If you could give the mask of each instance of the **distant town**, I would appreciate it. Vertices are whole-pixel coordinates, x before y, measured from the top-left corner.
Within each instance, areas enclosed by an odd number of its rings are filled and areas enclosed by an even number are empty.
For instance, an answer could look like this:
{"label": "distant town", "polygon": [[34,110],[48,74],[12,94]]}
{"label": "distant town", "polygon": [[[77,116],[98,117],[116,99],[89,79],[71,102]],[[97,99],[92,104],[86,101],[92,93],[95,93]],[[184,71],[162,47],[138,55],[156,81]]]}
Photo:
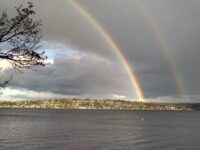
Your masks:
{"label": "distant town", "polygon": [[113,110],[111,109],[118,110],[200,110],[200,103],[152,103],[138,102],[119,100],[110,100],[106,99],[106,100],[86,99],[56,99],[54,100],[49,100],[21,101],[17,101],[13,102],[9,101],[0,101],[0,108],[39,108],[60,109],[98,109]]}

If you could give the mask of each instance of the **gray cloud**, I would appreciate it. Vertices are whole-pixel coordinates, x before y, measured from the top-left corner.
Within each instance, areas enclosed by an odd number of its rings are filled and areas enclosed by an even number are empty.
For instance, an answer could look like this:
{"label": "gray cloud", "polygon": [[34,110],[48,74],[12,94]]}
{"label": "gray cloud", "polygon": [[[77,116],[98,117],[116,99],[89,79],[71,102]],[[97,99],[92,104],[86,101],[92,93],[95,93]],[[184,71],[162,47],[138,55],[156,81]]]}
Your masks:
{"label": "gray cloud", "polygon": [[[54,43],[61,43],[79,51],[86,56],[81,56],[81,60],[72,60],[68,57],[55,57],[55,64],[37,72],[26,72],[24,75],[16,76],[17,81],[14,86],[21,87],[37,91],[49,91],[62,94],[79,95],[107,95],[114,93],[130,96],[132,92],[130,89],[130,82],[125,72],[115,54],[101,35],[90,22],[66,1],[62,0],[52,1],[48,0],[39,1],[33,0],[37,14],[37,17],[43,21],[43,25],[44,40]],[[155,36],[137,5],[131,0],[100,0],[81,0],[80,2],[86,9],[94,15],[97,19],[106,29],[118,44],[131,65],[135,70],[144,93],[147,98],[153,98],[163,96],[177,96],[177,88],[171,72],[170,67],[161,51]],[[186,92],[189,95],[200,95],[200,82],[199,78],[200,74],[199,66],[200,62],[199,40],[200,22],[200,11],[198,7],[200,4],[199,0],[176,0],[178,1],[170,0],[138,0],[152,18],[164,40],[169,47],[170,52],[185,84]],[[13,14],[12,8],[22,1],[1,0],[0,10],[7,8],[11,15]]]}
{"label": "gray cloud", "polygon": [[56,57],[53,65],[50,65],[43,69],[41,69],[36,72],[31,71],[27,71],[23,74],[19,74],[15,76],[14,80],[12,82],[12,87],[19,87],[40,92],[50,92],[59,94],[72,95],[90,95],[94,97],[96,95],[102,95],[103,97],[114,94],[131,96],[133,95],[131,90],[130,83],[124,77],[124,73],[118,68],[109,60],[107,60],[96,55],[82,53],[75,56],[70,56]]}

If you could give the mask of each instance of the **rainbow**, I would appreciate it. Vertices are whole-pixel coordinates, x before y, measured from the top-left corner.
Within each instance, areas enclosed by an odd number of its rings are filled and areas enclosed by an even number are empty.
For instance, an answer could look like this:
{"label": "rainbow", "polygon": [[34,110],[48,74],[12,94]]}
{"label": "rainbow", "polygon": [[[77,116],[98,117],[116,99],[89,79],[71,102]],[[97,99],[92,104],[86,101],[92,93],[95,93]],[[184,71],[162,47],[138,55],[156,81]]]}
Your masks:
{"label": "rainbow", "polygon": [[120,48],[116,43],[111,36],[101,24],[86,10],[78,1],[74,0],[69,0],[69,1],[73,7],[74,6],[86,19],[87,17],[88,21],[90,21],[93,26],[98,30],[101,35],[107,42],[114,51],[116,55],[119,59],[120,61],[123,65],[129,77],[132,84],[133,90],[136,91],[136,92],[138,99],[142,101],[146,99],[145,98],[143,92],[139,83],[135,71],[134,73],[134,69],[131,69],[131,67],[127,59]]}
{"label": "rainbow", "polygon": [[178,95],[180,98],[184,98],[186,92],[185,91],[184,84],[181,76],[177,66],[170,52],[170,48],[168,46],[164,37],[160,31],[155,23],[155,22],[149,12],[145,11],[147,10],[144,6],[141,1],[136,0],[134,1],[139,10],[147,24],[149,28],[149,29],[153,34],[164,57],[171,71],[173,79],[175,82],[177,90]]}

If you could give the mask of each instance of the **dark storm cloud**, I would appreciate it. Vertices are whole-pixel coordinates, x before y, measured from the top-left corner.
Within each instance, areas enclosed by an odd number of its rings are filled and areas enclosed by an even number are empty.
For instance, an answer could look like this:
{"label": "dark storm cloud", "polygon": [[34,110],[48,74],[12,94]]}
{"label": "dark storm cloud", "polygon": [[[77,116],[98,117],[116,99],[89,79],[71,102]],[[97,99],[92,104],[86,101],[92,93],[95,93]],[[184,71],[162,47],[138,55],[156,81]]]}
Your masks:
{"label": "dark storm cloud", "polygon": [[[43,27],[44,37],[46,41],[63,43],[73,48],[81,51],[86,55],[79,60],[73,61],[67,57],[63,58],[55,58],[55,64],[35,73],[29,72],[16,79],[20,79],[16,84],[16,86],[38,91],[49,91],[57,93],[78,94],[76,95],[89,94],[87,95],[119,92],[118,94],[124,94],[129,96],[129,80],[127,76],[112,50],[100,34],[91,23],[65,0],[46,0],[38,1],[34,0],[35,8],[37,13],[37,17],[43,21]],[[144,92],[145,96],[149,97],[170,96],[176,96],[177,92],[176,81],[174,81],[170,67],[164,55],[160,50],[159,43],[140,10],[134,1],[130,0],[81,0],[80,2],[86,9],[94,15],[97,19],[109,32],[121,48],[126,57],[135,70]],[[150,0],[138,0],[152,19],[163,38],[168,46],[175,63],[179,67],[176,69],[180,72],[186,88],[187,95],[200,95],[200,82],[199,78],[200,74],[199,66],[200,62],[199,38],[200,34],[200,8],[200,1],[196,0]],[[7,8],[9,12],[18,3],[23,1],[1,0],[0,10]],[[126,83],[121,83],[121,80]]]}
{"label": "dark storm cloud", "polygon": [[129,61],[134,66],[145,94],[148,97],[173,95],[177,95],[177,90],[176,81],[174,81],[170,66],[167,62],[166,56],[163,53],[159,46],[159,42],[156,38],[151,28],[148,24],[148,21],[143,17],[146,15],[150,17],[155,24],[158,32],[159,32],[169,49],[171,56],[174,60],[176,68],[180,74],[178,78],[182,78],[185,85],[187,95],[188,94],[200,94],[200,82],[199,78],[200,72],[199,67],[200,61],[199,57],[200,55],[199,44],[200,18],[199,20],[200,12],[199,8],[200,2],[196,0],[189,1],[185,0],[170,1],[162,0],[150,0],[152,1],[144,0],[140,1],[141,5],[145,9],[145,13],[140,9],[134,1],[115,1],[115,3],[111,3],[104,1],[96,1],[90,2],[86,1],[80,1],[87,6],[92,13],[104,24],[118,42],[123,50]]}
{"label": "dark storm cloud", "polygon": [[182,77],[183,81],[185,85],[186,91],[189,94],[200,94],[200,82],[199,78],[200,74],[199,66],[200,62],[199,55],[200,57],[200,49],[199,51],[200,45],[199,41],[200,35],[200,21],[199,17],[200,15],[200,11],[198,6],[200,5],[200,1],[196,0],[186,1],[188,0],[179,0],[175,1],[172,0],[168,1],[154,1],[153,3],[149,3],[149,1],[145,1],[144,5],[147,5],[152,16],[155,21],[165,37],[166,41],[170,48],[173,57]]}

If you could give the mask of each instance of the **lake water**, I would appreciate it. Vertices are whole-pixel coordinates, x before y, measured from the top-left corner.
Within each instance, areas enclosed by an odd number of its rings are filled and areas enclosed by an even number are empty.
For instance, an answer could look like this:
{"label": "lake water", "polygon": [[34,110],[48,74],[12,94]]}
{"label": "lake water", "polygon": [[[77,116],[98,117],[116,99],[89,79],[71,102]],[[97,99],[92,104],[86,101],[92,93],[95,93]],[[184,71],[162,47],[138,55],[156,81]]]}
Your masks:
{"label": "lake water", "polygon": [[185,111],[181,112],[177,111],[138,111],[88,110],[61,110],[39,109],[0,109],[0,149],[5,150],[9,149],[12,150],[21,149],[19,150],[28,149],[33,149],[37,150],[42,149],[52,150],[50,149],[67,150],[116,150],[120,149],[127,150],[158,150],[163,149],[170,150],[177,149],[181,150],[185,149],[200,150],[200,112],[194,111],[189,112]]}

